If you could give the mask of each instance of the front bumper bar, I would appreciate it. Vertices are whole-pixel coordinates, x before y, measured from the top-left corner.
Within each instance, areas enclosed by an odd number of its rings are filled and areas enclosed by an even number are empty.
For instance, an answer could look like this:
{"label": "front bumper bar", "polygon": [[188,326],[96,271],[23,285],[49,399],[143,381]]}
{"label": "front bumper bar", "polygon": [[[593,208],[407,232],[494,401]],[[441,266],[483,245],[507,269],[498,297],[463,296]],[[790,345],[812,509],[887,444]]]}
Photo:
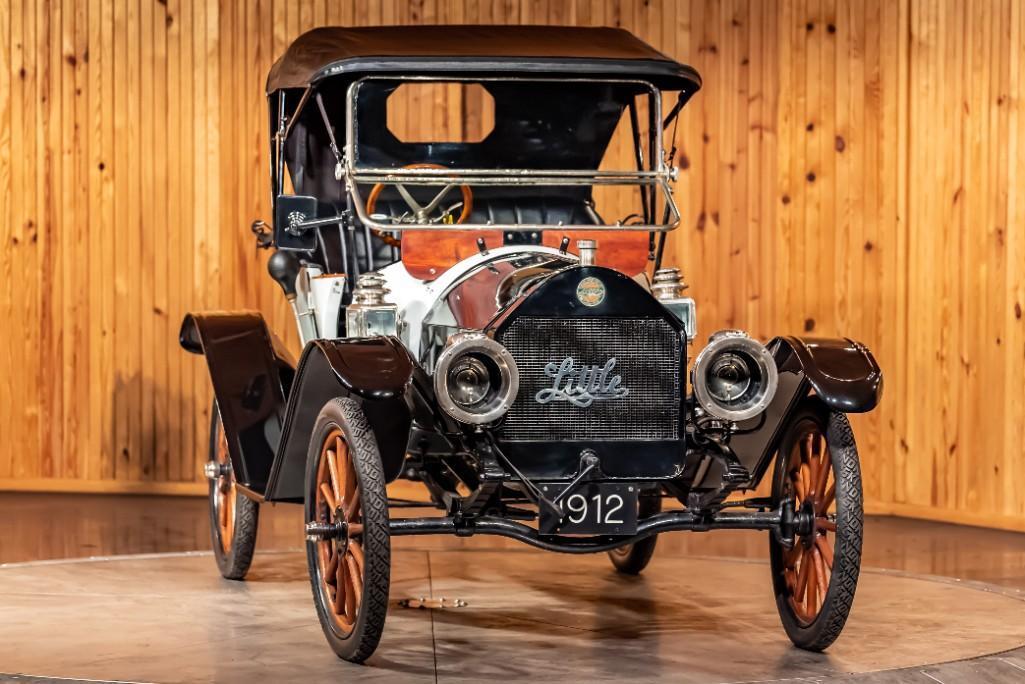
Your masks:
{"label": "front bumper bar", "polygon": [[663,532],[680,531],[705,531],[718,529],[772,530],[780,533],[782,527],[790,527],[785,522],[782,510],[768,511],[719,512],[712,515],[699,516],[685,509],[660,513],[638,522],[637,534],[630,536],[590,536],[584,537],[552,535],[541,535],[535,528],[499,516],[484,516],[458,521],[451,517],[399,518],[390,520],[390,531],[392,536],[446,534],[469,536],[477,534],[508,537],[545,550],[569,553],[591,553],[611,550]]}

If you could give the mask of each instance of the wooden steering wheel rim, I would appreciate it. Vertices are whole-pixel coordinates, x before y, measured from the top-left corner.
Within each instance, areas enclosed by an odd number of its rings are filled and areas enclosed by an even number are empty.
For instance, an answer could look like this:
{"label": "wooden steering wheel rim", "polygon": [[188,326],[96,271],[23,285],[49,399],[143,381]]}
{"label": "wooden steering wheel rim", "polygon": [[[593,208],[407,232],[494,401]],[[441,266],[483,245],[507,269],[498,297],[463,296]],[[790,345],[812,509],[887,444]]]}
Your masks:
{"label": "wooden steering wheel rim", "polygon": [[[463,184],[459,186],[462,194],[463,202],[462,212],[455,224],[463,224],[469,218],[473,208],[472,191],[468,185]],[[372,215],[376,206],[377,199],[386,185],[382,183],[378,183],[374,185],[369,194],[366,203],[366,211],[367,215]],[[445,166],[433,163],[412,163],[399,168],[406,169],[432,169],[447,170]]]}

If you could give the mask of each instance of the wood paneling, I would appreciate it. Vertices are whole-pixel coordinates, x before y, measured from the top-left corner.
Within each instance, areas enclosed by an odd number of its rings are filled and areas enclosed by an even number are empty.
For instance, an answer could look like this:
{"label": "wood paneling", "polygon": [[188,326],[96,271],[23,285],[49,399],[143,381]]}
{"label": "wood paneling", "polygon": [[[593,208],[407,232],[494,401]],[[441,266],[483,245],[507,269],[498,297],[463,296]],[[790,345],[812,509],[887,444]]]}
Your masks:
{"label": "wood paneling", "polygon": [[[855,336],[872,346],[886,371],[886,393],[879,411],[855,420],[863,455],[867,495],[874,510],[1021,528],[1025,519],[1022,454],[1025,432],[1025,204],[1020,191],[1025,174],[1025,9],[1017,2],[886,1],[536,0],[301,1],[286,0],[11,0],[0,6],[0,291],[0,436],[0,486],[53,489],[198,491],[210,395],[202,361],[177,350],[176,328],[187,309],[256,307],[295,345],[286,302],[264,272],[265,253],[256,252],[247,225],[268,214],[267,135],[262,83],[270,63],[299,32],[321,24],[524,23],[620,25],[701,71],[706,84],[681,117],[678,198],[685,218],[669,242],[669,257],[683,267],[698,303],[701,334],[736,325],[764,338],[781,333]],[[453,93],[408,107],[410,129],[460,128],[482,112]]]}

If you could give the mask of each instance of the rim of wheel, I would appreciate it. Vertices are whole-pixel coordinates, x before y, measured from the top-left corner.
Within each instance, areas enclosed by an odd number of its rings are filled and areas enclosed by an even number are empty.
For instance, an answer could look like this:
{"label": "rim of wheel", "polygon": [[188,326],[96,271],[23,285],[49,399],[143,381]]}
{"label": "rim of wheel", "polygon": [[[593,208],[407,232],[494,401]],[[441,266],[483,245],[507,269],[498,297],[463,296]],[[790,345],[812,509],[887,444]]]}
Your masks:
{"label": "rim of wheel", "polygon": [[836,526],[835,503],[835,481],[830,450],[819,426],[809,426],[795,442],[788,461],[787,479],[788,495],[794,502],[795,512],[809,514],[814,520],[810,533],[797,535],[793,548],[784,551],[784,575],[788,594],[787,601],[797,620],[804,626],[812,624],[821,612],[832,578]]}
{"label": "rim of wheel", "polygon": [[218,420],[216,443],[215,458],[220,474],[213,482],[214,490],[214,506],[218,529],[218,534],[222,550],[227,554],[230,550],[233,542],[235,523],[236,499],[237,494],[235,482],[232,474],[226,434],[220,422]]}
{"label": "rim of wheel", "polygon": [[347,635],[353,630],[362,600],[364,556],[363,547],[363,524],[360,488],[350,450],[341,429],[335,428],[330,431],[322,444],[317,472],[315,499],[316,522],[338,526],[339,530],[336,538],[316,540],[320,587],[325,605],[335,625],[341,633]]}

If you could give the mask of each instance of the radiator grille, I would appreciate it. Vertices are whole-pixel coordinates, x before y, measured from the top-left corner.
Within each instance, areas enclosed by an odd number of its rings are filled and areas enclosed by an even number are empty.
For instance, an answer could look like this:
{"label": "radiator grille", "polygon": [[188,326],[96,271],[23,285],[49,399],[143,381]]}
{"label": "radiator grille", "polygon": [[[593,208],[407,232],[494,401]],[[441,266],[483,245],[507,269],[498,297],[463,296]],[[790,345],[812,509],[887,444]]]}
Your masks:
{"label": "radiator grille", "polygon": [[[500,434],[505,441],[639,441],[678,440],[680,430],[680,335],[666,320],[645,318],[573,318],[557,319],[524,316],[515,320],[498,340],[505,345],[517,362],[520,382],[517,400],[507,414]],[[554,379],[545,373],[545,366],[571,356],[576,366],[604,366],[612,357],[616,360],[612,374],[621,376],[621,386],[629,391],[625,396],[594,401],[590,406],[582,407],[567,401],[538,402],[536,396],[542,390],[553,387]]]}

